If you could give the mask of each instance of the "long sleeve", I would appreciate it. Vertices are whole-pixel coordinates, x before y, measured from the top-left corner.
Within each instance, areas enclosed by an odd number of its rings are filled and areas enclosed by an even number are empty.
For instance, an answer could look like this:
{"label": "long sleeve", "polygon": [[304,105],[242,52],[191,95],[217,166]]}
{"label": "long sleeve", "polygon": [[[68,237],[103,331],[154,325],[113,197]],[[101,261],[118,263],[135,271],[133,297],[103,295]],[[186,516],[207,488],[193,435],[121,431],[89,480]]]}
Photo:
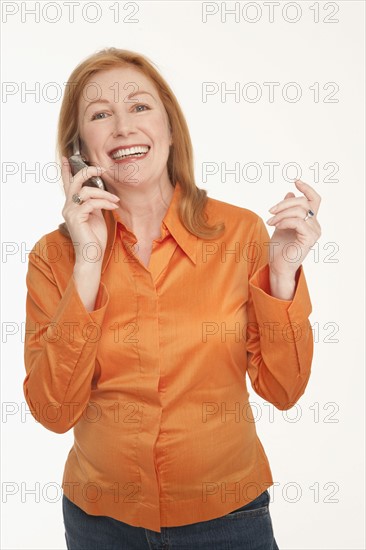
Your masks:
{"label": "long sleeve", "polygon": [[46,262],[40,251],[46,249],[47,242],[44,236],[33,248],[29,255],[28,270],[26,278],[27,289],[24,357],[26,376],[23,385],[24,395],[33,416],[39,422],[48,429],[57,433],[65,433],[78,421],[89,401],[92,381],[95,369],[95,361],[102,322],[109,300],[108,292],[104,284],[100,283],[94,311],[88,312],[80,298],[72,273],[64,292],[60,291],[52,271],[52,262]]}
{"label": "long sleeve", "polygon": [[262,219],[258,218],[253,238],[257,244],[258,260],[253,263],[251,274],[249,278],[249,296],[247,306],[248,323],[247,328],[247,355],[248,359],[247,368],[253,389],[263,398],[281,410],[287,410],[295,404],[304,392],[310,376],[313,353],[313,335],[311,326],[308,318],[312,310],[310,298],[302,264],[297,271],[295,293],[292,300],[281,300],[270,295],[269,270],[269,247],[270,237]]}

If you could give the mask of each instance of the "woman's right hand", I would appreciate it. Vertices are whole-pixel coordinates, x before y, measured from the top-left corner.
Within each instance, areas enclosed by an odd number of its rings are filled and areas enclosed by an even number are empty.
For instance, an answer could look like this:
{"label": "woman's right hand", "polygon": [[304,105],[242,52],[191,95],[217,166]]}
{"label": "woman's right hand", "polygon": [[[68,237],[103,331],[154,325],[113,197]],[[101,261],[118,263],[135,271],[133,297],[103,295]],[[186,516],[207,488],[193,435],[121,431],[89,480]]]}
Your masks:
{"label": "woman's right hand", "polygon": [[[66,197],[66,201],[62,211],[62,214],[65,220],[74,245],[75,252],[76,264],[83,265],[92,262],[101,264],[103,259],[107,243],[107,227],[101,209],[115,210],[118,205],[119,197],[107,191],[95,187],[85,186],[83,188],[83,183],[94,176],[100,176],[100,168],[93,166],[88,166],[88,170],[81,170],[73,177],[70,165],[66,157],[62,157],[61,173]],[[80,205],[72,201],[72,197],[76,193],[85,201]],[[97,249],[95,254],[88,249],[89,243],[93,243]]]}

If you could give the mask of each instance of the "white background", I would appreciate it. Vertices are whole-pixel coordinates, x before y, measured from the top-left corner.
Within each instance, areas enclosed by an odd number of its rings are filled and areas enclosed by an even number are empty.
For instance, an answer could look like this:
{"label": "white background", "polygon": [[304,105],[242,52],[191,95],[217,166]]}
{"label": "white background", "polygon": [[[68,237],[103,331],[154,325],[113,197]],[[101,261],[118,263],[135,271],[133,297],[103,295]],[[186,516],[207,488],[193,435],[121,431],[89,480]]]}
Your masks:
{"label": "white background", "polygon": [[[234,14],[221,21],[221,3],[209,3],[218,12],[202,22],[202,2],[137,2],[136,23],[123,21],[133,10],[120,1],[119,21],[114,22],[113,2],[99,2],[100,21],[91,23],[99,16],[94,3],[78,2],[73,23],[69,21],[69,11],[63,2],[39,2],[40,20],[25,11],[35,7],[35,2],[3,2],[2,24],[3,60],[2,80],[13,85],[13,95],[2,95],[2,239],[3,243],[2,342],[2,452],[2,549],[66,549],[61,504],[61,482],[65,460],[73,442],[72,431],[59,436],[37,424],[27,410],[22,388],[25,372],[23,357],[26,286],[27,253],[41,236],[56,229],[63,220],[61,213],[64,201],[61,180],[52,182],[56,170],[41,174],[46,164],[55,162],[56,129],[61,100],[47,84],[54,81],[61,92],[74,67],[90,54],[109,46],[137,51],[155,62],[175,93],[187,119],[194,147],[196,182],[209,196],[256,211],[265,221],[270,217],[269,208],[284,198],[289,190],[300,196],[292,180],[298,175],[323,197],[318,217],[323,234],[303,264],[313,306],[311,317],[315,339],[312,374],[305,393],[293,409],[282,412],[272,408],[273,422],[261,398],[251,391],[251,401],[258,404],[257,431],[265,448],[277,486],[270,488],[270,508],[276,540],[281,550],[364,550],[364,316],[364,147],[364,34],[365,2],[291,2],[286,15],[284,1],[275,9],[272,23],[266,2],[238,2],[241,14],[236,23]],[[235,103],[233,94],[221,97],[219,92],[203,101],[201,88],[206,81],[231,90],[238,81],[241,92],[248,82],[255,82],[263,97],[252,103],[253,87]],[[247,163],[256,163],[263,172],[256,183],[227,174],[226,183],[219,166],[233,167],[236,161],[244,171]],[[297,102],[286,101],[281,93],[289,82],[296,82],[303,95]],[[204,180],[201,167],[208,162],[217,163],[218,172]],[[266,82],[279,82],[271,103]],[[273,180],[264,163],[278,162]],[[39,162],[40,176],[24,172],[35,167]],[[39,96],[20,92],[40,87]],[[300,172],[291,167],[283,168],[289,163],[298,163]],[[298,22],[288,22],[296,17],[296,6],[301,12]],[[6,18],[5,10],[19,10]],[[319,98],[314,97],[314,86],[319,87]],[[329,98],[336,85],[338,89],[329,103]],[[226,2],[226,8],[234,8],[234,2]],[[318,162],[319,176],[312,169]],[[319,9],[319,22],[313,21]]]}

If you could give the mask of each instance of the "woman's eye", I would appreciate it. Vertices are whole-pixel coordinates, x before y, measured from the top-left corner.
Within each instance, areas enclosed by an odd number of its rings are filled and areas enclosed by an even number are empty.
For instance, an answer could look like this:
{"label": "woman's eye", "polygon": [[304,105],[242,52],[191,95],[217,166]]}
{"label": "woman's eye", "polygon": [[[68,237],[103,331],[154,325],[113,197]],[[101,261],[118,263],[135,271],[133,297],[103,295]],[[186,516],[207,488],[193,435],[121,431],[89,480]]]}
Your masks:
{"label": "woman's eye", "polygon": [[[144,108],[149,109],[149,108],[148,106],[143,104],[138,104],[140,105],[136,105],[135,108],[144,107]],[[137,112],[142,112],[140,111],[139,111]]]}
{"label": "woman's eye", "polygon": [[99,120],[101,119],[96,117],[99,117],[99,115],[104,115],[107,113],[103,112],[99,112],[101,113],[97,113],[93,115],[91,120]]}
{"label": "woman's eye", "polygon": [[[101,115],[109,115],[105,112],[98,112],[100,113],[96,113],[92,116],[91,120],[101,120],[105,118],[105,117]],[[144,104],[139,104],[134,107],[134,108],[139,110],[136,112],[142,112],[146,109],[147,110],[151,109],[146,105]]]}

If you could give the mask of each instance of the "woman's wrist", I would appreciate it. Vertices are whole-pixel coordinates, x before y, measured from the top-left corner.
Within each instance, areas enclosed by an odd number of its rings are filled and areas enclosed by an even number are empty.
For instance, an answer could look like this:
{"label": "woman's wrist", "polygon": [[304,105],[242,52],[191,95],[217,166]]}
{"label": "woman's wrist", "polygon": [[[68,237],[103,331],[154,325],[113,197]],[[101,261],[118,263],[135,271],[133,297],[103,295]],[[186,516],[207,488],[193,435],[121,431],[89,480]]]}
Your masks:
{"label": "woman's wrist", "polygon": [[94,261],[87,261],[83,259],[84,260],[77,261],[75,262],[73,272],[76,273],[92,273],[101,271],[102,265],[102,260]]}
{"label": "woman's wrist", "polygon": [[286,300],[291,301],[294,297],[296,286],[296,272],[290,273],[279,274],[269,268],[269,279],[271,296],[282,300]]}

